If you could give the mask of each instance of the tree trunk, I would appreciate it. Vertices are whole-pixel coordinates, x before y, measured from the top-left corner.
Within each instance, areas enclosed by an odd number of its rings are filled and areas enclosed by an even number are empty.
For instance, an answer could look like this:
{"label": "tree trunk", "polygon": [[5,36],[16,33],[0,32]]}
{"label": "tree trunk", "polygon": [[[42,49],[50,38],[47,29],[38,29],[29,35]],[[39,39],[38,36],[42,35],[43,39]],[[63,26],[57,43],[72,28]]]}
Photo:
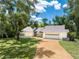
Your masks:
{"label": "tree trunk", "polygon": [[7,33],[6,32],[5,35],[7,39],[8,37]]}
{"label": "tree trunk", "polygon": [[19,33],[20,35],[19,30],[16,35],[16,39],[19,40],[20,38],[19,37]]}
{"label": "tree trunk", "polygon": [[18,22],[16,22],[16,39],[19,40],[20,39],[19,36],[20,32],[19,34],[19,29]]}
{"label": "tree trunk", "polygon": [[39,28],[35,28],[34,32],[34,36],[37,36],[37,32],[35,31]]}

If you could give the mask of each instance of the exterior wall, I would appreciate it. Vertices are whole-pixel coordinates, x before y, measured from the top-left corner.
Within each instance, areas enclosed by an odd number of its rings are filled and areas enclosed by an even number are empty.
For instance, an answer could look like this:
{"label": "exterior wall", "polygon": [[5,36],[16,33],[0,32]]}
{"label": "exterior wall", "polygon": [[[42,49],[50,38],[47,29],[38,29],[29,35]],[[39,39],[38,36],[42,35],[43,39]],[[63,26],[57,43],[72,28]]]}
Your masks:
{"label": "exterior wall", "polygon": [[21,32],[20,35],[21,38],[33,37],[34,33],[32,32]]}
{"label": "exterior wall", "polygon": [[[55,33],[43,33],[43,38],[46,38],[46,35],[58,35],[57,38],[59,38],[59,33],[53,32]],[[55,36],[50,37],[52,36],[47,36],[51,38],[53,37],[54,39],[56,36],[54,37]]]}
{"label": "exterior wall", "polygon": [[45,33],[43,33],[43,38],[45,38]]}
{"label": "exterior wall", "polygon": [[42,32],[38,32],[40,33],[37,33],[37,37],[41,37],[42,38],[43,37],[43,33]]}
{"label": "exterior wall", "polygon": [[60,34],[57,32],[47,32],[44,34]]}
{"label": "exterior wall", "polygon": [[61,33],[60,32],[60,37],[61,39],[66,38],[67,38],[67,33],[65,32]]}
{"label": "exterior wall", "polygon": [[66,32],[62,32],[60,33],[43,33],[43,38],[45,38],[45,35],[48,34],[58,34],[58,37],[56,37],[60,39],[67,38],[67,33]]}
{"label": "exterior wall", "polygon": [[27,32],[29,33],[24,33],[25,36],[29,36],[32,37],[33,35],[33,33],[31,32]]}

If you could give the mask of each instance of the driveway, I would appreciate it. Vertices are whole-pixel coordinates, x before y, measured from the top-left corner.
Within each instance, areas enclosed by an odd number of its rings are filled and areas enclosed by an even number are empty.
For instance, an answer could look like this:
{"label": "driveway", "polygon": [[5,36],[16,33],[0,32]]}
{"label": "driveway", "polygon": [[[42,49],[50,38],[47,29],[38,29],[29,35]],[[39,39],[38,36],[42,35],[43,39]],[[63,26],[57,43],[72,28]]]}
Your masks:
{"label": "driveway", "polygon": [[34,58],[35,59],[73,59],[73,57],[60,45],[58,40],[52,40],[44,39],[37,45],[37,49],[36,54]]}

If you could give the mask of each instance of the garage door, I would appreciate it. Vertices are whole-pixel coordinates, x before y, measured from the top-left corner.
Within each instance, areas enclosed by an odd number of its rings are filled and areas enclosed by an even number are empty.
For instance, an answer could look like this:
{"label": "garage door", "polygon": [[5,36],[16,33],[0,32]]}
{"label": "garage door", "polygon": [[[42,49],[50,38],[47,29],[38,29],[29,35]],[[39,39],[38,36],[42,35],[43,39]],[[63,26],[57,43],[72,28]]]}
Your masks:
{"label": "garage door", "polygon": [[50,39],[58,39],[59,38],[59,34],[45,34],[45,38]]}

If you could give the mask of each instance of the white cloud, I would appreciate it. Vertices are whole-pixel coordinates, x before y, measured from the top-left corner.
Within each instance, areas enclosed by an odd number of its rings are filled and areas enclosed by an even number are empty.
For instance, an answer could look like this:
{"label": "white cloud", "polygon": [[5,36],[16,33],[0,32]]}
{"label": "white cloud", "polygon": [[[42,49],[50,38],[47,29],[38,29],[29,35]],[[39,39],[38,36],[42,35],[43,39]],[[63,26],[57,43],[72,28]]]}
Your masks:
{"label": "white cloud", "polygon": [[36,18],[36,16],[35,15],[31,15],[31,18]]}
{"label": "white cloud", "polygon": [[59,3],[58,1],[52,1],[48,4],[51,6],[53,6]]}
{"label": "white cloud", "polygon": [[45,12],[46,10],[45,11],[45,6],[39,3],[40,4],[36,4],[35,7],[36,8],[35,11],[38,12]]}
{"label": "white cloud", "polygon": [[66,4],[65,4],[61,7],[66,8],[69,6]]}
{"label": "white cloud", "polygon": [[60,3],[56,0],[50,1],[52,2],[48,2],[45,0],[37,0],[38,2],[39,3],[35,4],[35,11],[40,13],[45,12],[46,12],[46,10],[45,8],[49,7],[47,6],[52,6],[53,7],[57,10],[60,10],[61,8],[61,3]]}
{"label": "white cloud", "polygon": [[56,10],[60,10],[61,8],[61,3],[60,3],[56,0],[52,0],[54,1],[51,1],[49,5],[54,7]]}
{"label": "white cloud", "polygon": [[42,18],[40,17],[36,17],[35,15],[31,15],[31,20],[40,21],[41,21]]}
{"label": "white cloud", "polygon": [[37,17],[36,20],[41,20],[42,18],[41,17]]}
{"label": "white cloud", "polygon": [[47,11],[45,9],[48,5],[50,3],[44,0],[39,0],[39,3],[35,4],[36,12],[42,12],[40,13],[45,12]]}
{"label": "white cloud", "polygon": [[60,10],[61,8],[61,4],[59,3],[55,5],[54,4],[54,8],[57,10]]}
{"label": "white cloud", "polygon": [[49,2],[45,1],[42,1],[38,2],[45,6],[49,5]]}
{"label": "white cloud", "polygon": [[36,0],[39,2],[45,1],[47,0]]}

